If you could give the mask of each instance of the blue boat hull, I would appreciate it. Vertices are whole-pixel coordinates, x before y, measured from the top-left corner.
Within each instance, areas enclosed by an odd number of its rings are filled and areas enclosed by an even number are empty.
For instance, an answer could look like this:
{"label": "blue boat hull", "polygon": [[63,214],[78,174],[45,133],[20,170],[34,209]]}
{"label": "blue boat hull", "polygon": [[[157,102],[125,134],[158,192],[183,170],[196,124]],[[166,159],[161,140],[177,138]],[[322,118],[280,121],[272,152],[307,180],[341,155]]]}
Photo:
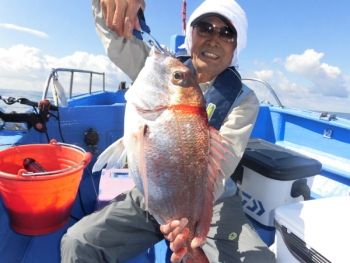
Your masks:
{"label": "blue boat hull", "polygon": [[[342,119],[334,119],[330,120],[320,117],[318,113],[262,104],[260,110],[257,121],[251,136],[304,154],[306,153],[322,162],[322,171],[318,176],[317,182],[324,180],[330,180],[334,183],[332,189],[323,189],[311,192],[311,198],[327,197],[347,194],[350,190],[350,150],[350,121]],[[99,139],[96,150],[100,153],[112,143],[123,136],[125,102],[124,98],[125,90],[119,90],[115,92],[107,92],[103,91],[79,96],[71,98],[67,107],[59,107],[59,120],[52,118],[47,122],[48,138],[71,144],[78,145],[87,151],[91,150],[86,144],[84,135],[91,128],[99,133]],[[66,226],[50,234],[39,236],[29,236],[18,234],[10,228],[9,216],[3,203],[0,198],[0,241],[0,248],[1,262],[20,262],[24,263],[45,262],[60,262],[60,240],[64,233],[79,219],[91,213],[95,210],[97,202],[96,192],[99,187],[101,172],[90,173],[98,155],[94,154],[91,162],[85,170],[79,188],[71,213],[72,217]],[[1,129],[0,134],[0,150],[16,145],[22,145],[36,143],[48,143],[46,135],[33,129],[17,131]],[[165,241],[162,241],[128,262],[146,262],[168,263],[171,254]],[[263,240],[269,245],[274,243],[275,228],[266,226],[254,219],[250,218]],[[341,165],[334,165],[334,160],[338,160]]]}

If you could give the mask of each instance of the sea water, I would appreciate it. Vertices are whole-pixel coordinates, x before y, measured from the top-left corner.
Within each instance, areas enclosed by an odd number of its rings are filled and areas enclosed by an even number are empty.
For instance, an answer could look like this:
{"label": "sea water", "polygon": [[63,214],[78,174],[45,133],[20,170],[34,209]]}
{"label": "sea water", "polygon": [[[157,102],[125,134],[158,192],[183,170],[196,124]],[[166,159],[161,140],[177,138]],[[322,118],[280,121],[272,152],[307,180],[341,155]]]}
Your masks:
{"label": "sea water", "polygon": [[[0,96],[5,97],[11,97],[17,99],[23,98],[27,99],[31,101],[37,102],[41,101],[42,96],[42,92],[40,91],[15,90],[5,89],[0,89]],[[33,107],[32,106],[24,105],[19,103],[15,103],[11,105],[7,105],[3,100],[0,100],[0,109],[4,112],[24,112],[32,109]],[[53,97],[51,95],[48,95],[48,99],[52,100]]]}

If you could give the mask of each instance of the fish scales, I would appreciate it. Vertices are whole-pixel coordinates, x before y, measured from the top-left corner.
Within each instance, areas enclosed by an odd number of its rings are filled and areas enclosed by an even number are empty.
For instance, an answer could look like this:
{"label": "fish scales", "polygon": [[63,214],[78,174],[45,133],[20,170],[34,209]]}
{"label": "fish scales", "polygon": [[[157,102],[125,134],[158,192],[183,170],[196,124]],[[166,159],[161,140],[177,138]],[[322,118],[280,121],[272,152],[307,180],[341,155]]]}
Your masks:
{"label": "fish scales", "polygon": [[203,207],[204,203],[207,183],[208,149],[208,128],[201,125],[203,121],[200,116],[179,115],[171,109],[163,111],[162,115],[172,115],[171,118],[165,117],[165,121],[149,128],[153,132],[160,135],[150,137],[146,136],[144,148],[145,148],[147,173],[152,175],[148,177],[148,195],[149,209],[152,215],[154,215],[161,224],[167,223],[175,218],[179,219],[185,217],[192,221],[198,221],[201,213],[200,209],[193,209],[189,210],[188,207]]}
{"label": "fish scales", "polygon": [[[127,101],[125,114],[124,137],[114,143],[101,154],[94,166],[93,171],[101,170],[106,163],[107,169],[123,167],[126,161],[126,156],[131,175],[136,185],[145,198],[146,207],[159,224],[165,224],[183,218],[188,218],[189,236],[185,242],[188,252],[183,259],[183,263],[210,263],[201,248],[191,248],[191,240],[196,239],[200,244],[205,241],[210,225],[213,212],[214,197],[213,192],[215,180],[220,176],[220,156],[224,156],[225,152],[229,152],[220,141],[227,140],[221,137],[214,129],[209,127],[205,107],[204,97],[191,71],[175,58],[158,52],[152,49],[144,67],[131,87],[126,94]],[[212,137],[215,137],[216,144],[211,144]]]}

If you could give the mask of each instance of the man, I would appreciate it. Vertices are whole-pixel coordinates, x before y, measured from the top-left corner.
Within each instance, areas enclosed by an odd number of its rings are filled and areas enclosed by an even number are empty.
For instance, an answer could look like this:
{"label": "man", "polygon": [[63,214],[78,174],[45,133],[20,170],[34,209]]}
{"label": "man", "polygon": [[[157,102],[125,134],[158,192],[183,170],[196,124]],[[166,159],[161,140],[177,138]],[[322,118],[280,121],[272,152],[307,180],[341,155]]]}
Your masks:
{"label": "man", "polygon": [[[205,244],[191,244],[195,246],[201,246],[210,262],[224,262],[228,263],[239,262],[275,262],[274,255],[261,240],[244,214],[240,198],[237,194],[237,187],[230,177],[242,156],[253,127],[258,112],[259,104],[254,92],[242,85],[237,69],[238,65],[238,55],[246,43],[247,20],[244,12],[234,0],[207,0],[194,11],[188,22],[184,47],[188,52],[179,59],[192,70],[204,94],[210,116],[209,124],[220,131],[220,134],[231,140],[233,145],[228,145],[235,157],[226,156],[231,165],[221,162],[221,168],[225,173],[226,183],[218,179],[215,194],[214,212],[209,232]],[[69,229],[61,241],[62,262],[121,262],[133,258],[164,238],[170,240],[170,247],[173,252],[171,259],[173,263],[180,262],[187,251],[182,247],[182,243],[188,232],[186,229],[187,219],[176,220],[167,225],[160,226],[152,217],[147,222],[143,196],[136,188],[117,197],[107,207],[84,218]],[[145,8],[144,0],[93,0],[93,10],[97,32],[110,59],[134,81],[148,56],[149,48],[146,44],[132,36],[132,28],[139,28],[136,14],[139,8]]]}

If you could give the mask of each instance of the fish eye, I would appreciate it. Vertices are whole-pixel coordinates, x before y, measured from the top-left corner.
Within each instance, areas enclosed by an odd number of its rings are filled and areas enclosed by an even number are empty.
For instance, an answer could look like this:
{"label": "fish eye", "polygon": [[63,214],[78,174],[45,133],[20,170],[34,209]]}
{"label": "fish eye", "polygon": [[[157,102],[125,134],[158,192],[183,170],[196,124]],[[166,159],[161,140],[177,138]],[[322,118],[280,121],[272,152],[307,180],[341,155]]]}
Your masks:
{"label": "fish eye", "polygon": [[184,84],[186,74],[184,73],[186,72],[176,71],[172,74],[172,82],[175,84],[179,85]]}

